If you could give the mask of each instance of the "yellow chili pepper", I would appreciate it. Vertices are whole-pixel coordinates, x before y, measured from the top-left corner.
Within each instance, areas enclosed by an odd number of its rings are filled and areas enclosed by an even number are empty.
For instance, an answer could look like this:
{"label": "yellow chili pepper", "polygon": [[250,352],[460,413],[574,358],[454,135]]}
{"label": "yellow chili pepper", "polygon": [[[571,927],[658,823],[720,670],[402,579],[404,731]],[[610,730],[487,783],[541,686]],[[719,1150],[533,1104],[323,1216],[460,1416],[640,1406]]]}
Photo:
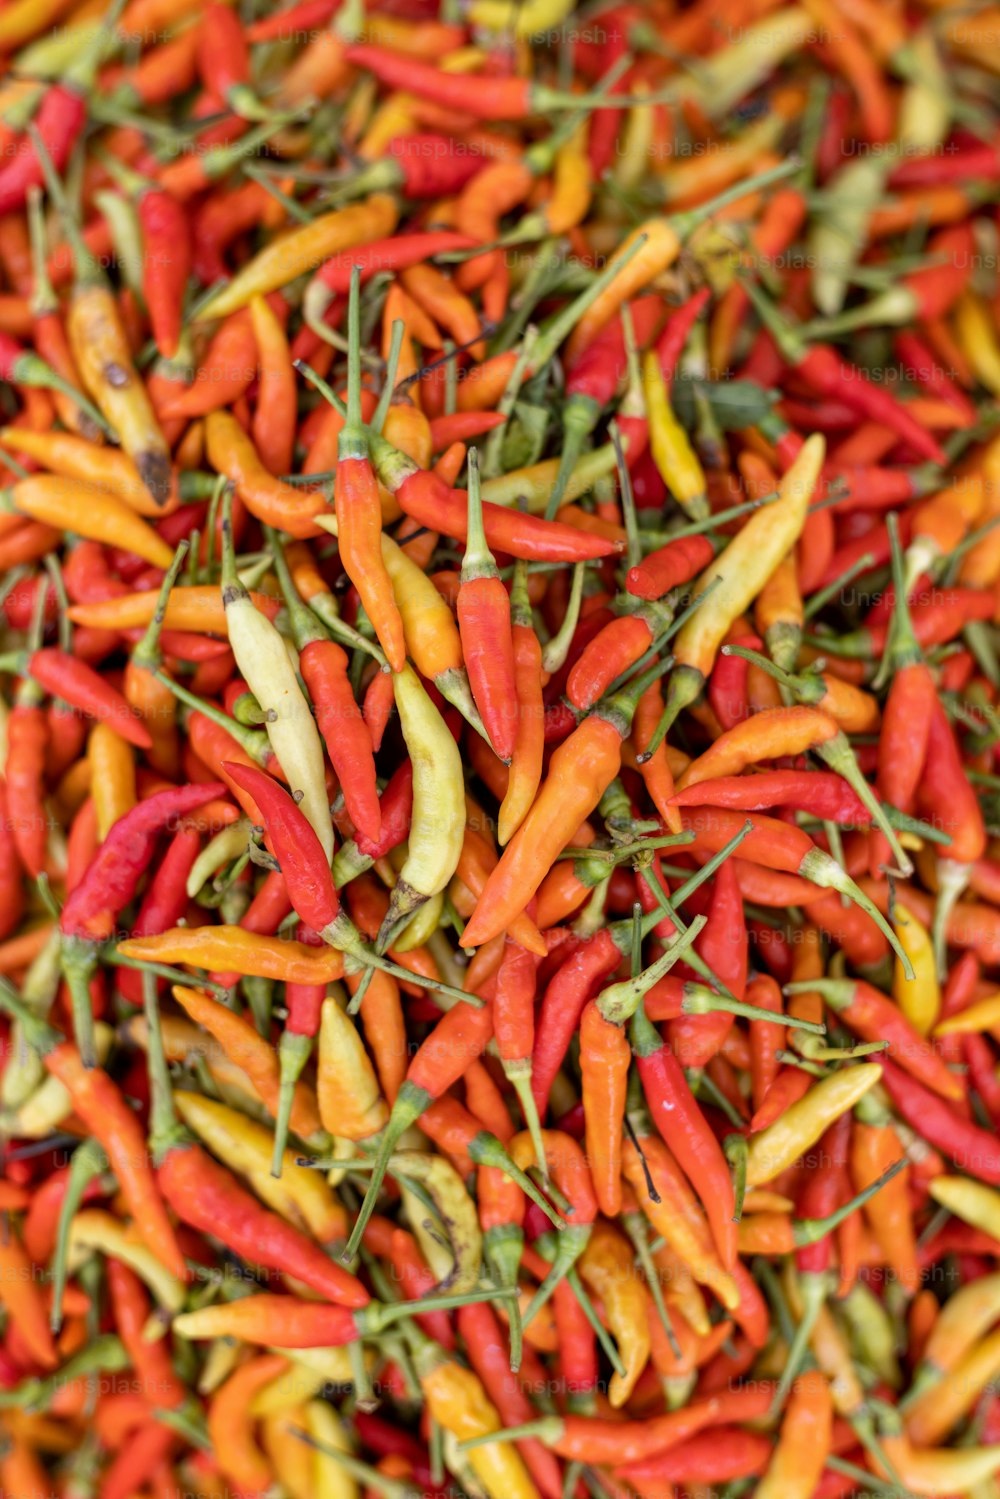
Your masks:
{"label": "yellow chili pepper", "polygon": [[[312,1495],[317,1499],[359,1499],[360,1487],[356,1478],[340,1463],[318,1448],[313,1448],[311,1466]],[[353,1451],[343,1422],[328,1404],[310,1400],[305,1410],[305,1423],[310,1436],[323,1447],[348,1454]]]}
{"label": "yellow chili pepper", "polygon": [[767,80],[786,58],[814,39],[815,23],[807,11],[796,5],[767,14],[761,20],[737,31],[737,38],[699,63],[697,74],[682,82],[682,92],[694,94],[702,108],[713,118],[726,114],[741,100]]}
{"label": "yellow chili pepper", "polygon": [[[480,491],[483,503],[517,506],[523,504],[530,513],[542,513],[555,484],[559,468],[559,459],[548,459],[536,464],[483,481]],[[614,470],[616,462],[613,444],[608,443],[586,454],[573,468],[563,492],[563,503],[567,504],[592,488],[596,481]]]}
{"label": "yellow chili pepper", "polygon": [[[655,140],[657,123],[655,108],[641,103],[635,104],[629,111],[627,120],[621,136],[612,173],[616,185],[623,190],[633,189],[644,177],[648,169],[648,163],[655,150]],[[633,92],[637,96],[650,91],[647,84],[637,84]]]}
{"label": "yellow chili pepper", "polygon": [[219,830],[199,852],[189,872],[186,883],[186,892],[191,899],[195,898],[205,884],[221,870],[245,853],[251,835],[251,826],[247,817],[242,817]]}
{"label": "yellow chili pepper", "polygon": [[[886,1436],[883,1440],[883,1448],[905,1488],[915,1494],[933,1499],[944,1494],[969,1494],[1000,1470],[1000,1446],[956,1448],[943,1450],[913,1448],[904,1437]],[[887,1476],[879,1465],[877,1469],[881,1476]]]}
{"label": "yellow chili pepper", "polygon": [[705,476],[686,432],[674,413],[656,349],[647,352],[643,360],[643,387],[649,420],[650,448],[657,468],[671,494],[693,520],[702,520],[708,513]]}
{"label": "yellow chili pepper", "polygon": [[435,1292],[459,1293],[474,1289],[478,1283],[482,1264],[482,1237],[476,1207],[454,1166],[445,1157],[418,1151],[396,1153],[391,1162],[392,1173],[405,1188],[407,1180],[417,1182],[433,1205],[437,1217],[428,1219],[423,1199],[404,1191],[412,1228],[431,1267],[440,1278]]}
{"label": "yellow chili pepper", "polygon": [[1000,349],[992,317],[985,302],[971,291],[966,291],[958,301],[955,316],[957,337],[963,351],[967,356],[980,383],[995,396],[1000,396]]}
{"label": "yellow chili pepper", "polygon": [[979,1032],[1000,1026],[1000,991],[995,994],[990,995],[957,1014],[941,1022],[935,1027],[934,1034],[938,1036]]}
{"label": "yellow chili pepper", "polygon": [[126,502],[96,485],[57,475],[37,475],[20,481],[4,495],[4,508],[18,512],[44,523],[114,547],[122,547],[158,567],[166,569],[173,559],[173,550]]}
{"label": "yellow chili pepper", "polygon": [[939,1176],[930,1183],[929,1190],[934,1200],[965,1222],[994,1237],[1000,1237],[1000,1191],[983,1183],[967,1177],[951,1176]]}
{"label": "yellow chili pepper", "polygon": [[895,958],[892,994],[901,1011],[920,1034],[927,1035],[934,1029],[940,1009],[941,998],[935,957],[929,932],[900,901],[894,907],[894,925],[897,936],[913,967],[914,979],[907,979],[899,957]]}
{"label": "yellow chili pepper", "polygon": [[757,1186],[771,1180],[792,1164],[817,1141],[828,1127],[879,1082],[883,1070],[876,1063],[842,1068],[817,1082],[804,1097],[795,1103],[774,1123],[749,1139],[747,1181],[749,1186]]}
{"label": "yellow chili pepper", "polygon": [[[35,1090],[14,1109],[0,1112],[0,1124],[11,1136],[32,1140],[45,1138],[73,1113],[73,1103],[68,1091],[56,1077],[48,1074]],[[96,1022],[94,1044],[98,1064],[103,1065],[110,1051],[115,1032],[103,1022]]]}
{"label": "yellow chili pepper", "polygon": [[[352,1380],[350,1356],[346,1348],[334,1348],[319,1350],[291,1350],[277,1348],[272,1350],[287,1358],[292,1366],[256,1394],[250,1404],[250,1411],[253,1416],[260,1417],[290,1409],[319,1392],[325,1384],[349,1385]],[[316,1363],[305,1358],[306,1354],[318,1355]]]}
{"label": "yellow chili pepper", "polygon": [[962,1286],[942,1306],[928,1337],[920,1363],[911,1382],[911,1389],[918,1395],[956,1367],[973,1346],[1000,1319],[1000,1273],[994,1273]]}
{"label": "yellow chili pepper", "polygon": [[462,760],[454,739],[411,666],[394,675],[394,691],[402,732],[413,768],[413,806],[406,861],[393,888],[389,908],[379,932],[375,949],[383,953],[418,906],[446,888],[455,871],[463,848],[466,817]]}
{"label": "yellow chili pepper", "polygon": [[587,146],[588,133],[586,126],[580,126],[558,150],[552,169],[552,195],[542,209],[540,219],[548,235],[564,234],[581,223],[587,215],[592,199],[593,181]]}
{"label": "yellow chili pepper", "polygon": [[[120,944],[120,951],[127,957],[173,964],[182,964],[212,972],[236,972],[243,975],[301,984],[318,984],[332,982],[343,977],[343,953],[333,948],[317,948],[289,940],[251,932],[240,927],[219,925],[208,927],[176,927],[151,937],[130,938]],[[169,1025],[170,1016],[163,1023]]]}
{"label": "yellow chili pepper", "polygon": [[[67,312],[66,328],[70,349],[84,387],[115,432],[154,501],[163,506],[169,497],[172,480],[170,451],[144,384],[133,363],[128,337],[120,316],[117,299],[66,213],[63,218],[73,243],[77,275]],[[170,562],[158,562],[154,565],[167,566]]]}
{"label": "yellow chili pepper", "polygon": [[919,1447],[933,1446],[942,1440],[972,1408],[985,1388],[1000,1375],[1000,1331],[994,1331],[971,1349],[954,1369],[937,1382],[920,1398],[908,1406],[905,1418],[906,1434]]}
{"label": "yellow chili pepper", "polygon": [[183,1283],[160,1263],[159,1259],[139,1240],[137,1234],[110,1213],[99,1209],[86,1209],[75,1216],[71,1224],[69,1242],[69,1267],[72,1274],[89,1252],[95,1250],[103,1255],[121,1260],[144,1281],[159,1304],[171,1313],[179,1312],[186,1298],[186,1289]]}
{"label": "yellow chili pepper", "polygon": [[353,1022],[335,998],[326,998],[322,1007],[318,1043],[317,1095],[321,1119],[330,1133],[349,1140],[359,1141],[369,1138],[383,1128],[388,1119],[388,1110],[371,1062]]}
{"label": "yellow chili pepper", "polygon": [[[38,1052],[29,1046],[21,1020],[12,1017],[7,1043],[8,1063],[0,1074],[0,1122],[27,1101],[49,1075]],[[58,932],[52,932],[29,966],[21,986],[21,1000],[35,1013],[45,1017],[55,999],[61,982],[60,943]]]}
{"label": "yellow chili pepper", "polygon": [[474,0],[468,14],[474,25],[498,32],[513,31],[516,36],[527,38],[559,28],[574,8],[571,0],[527,0],[523,5],[510,0]]}
{"label": "yellow chili pepper", "polygon": [[71,6],[72,0],[15,0],[0,13],[0,47],[5,51],[17,48],[49,28]]}
{"label": "yellow chili pepper", "polygon": [[[501,1431],[501,1418],[487,1397],[479,1378],[471,1371],[446,1358],[436,1346],[429,1342],[421,1347],[416,1358],[417,1373],[430,1415],[438,1424],[460,1441]],[[538,1491],[513,1443],[500,1441],[471,1449],[467,1455],[468,1463],[490,1499],[539,1499]]]}
{"label": "yellow chili pepper", "polygon": [[136,804],[136,780],[133,747],[107,723],[96,723],[88,736],[87,756],[91,771],[92,793],[97,824],[98,839],[103,842],[114,823]]}
{"label": "yellow chili pepper", "polygon": [[365,201],[322,216],[277,238],[240,270],[234,278],[197,313],[197,321],[215,320],[227,316],[245,306],[256,296],[264,296],[315,269],[330,256],[358,245],[391,235],[396,226],[399,210],[395,199],[387,194],[376,194]]}
{"label": "yellow chili pepper", "polygon": [[281,1178],[271,1176],[274,1141],[273,1131],[223,1103],[193,1092],[178,1090],[173,1095],[178,1114],[219,1159],[248,1179],[255,1193],[273,1210],[323,1243],[333,1243],[342,1239],[346,1231],[346,1215],[321,1172],[297,1165],[294,1151],[285,1150]]}
{"label": "yellow chili pepper", "polygon": [[177,507],[173,498],[168,505],[161,506],[152,500],[133,463],[122,450],[108,446],[98,446],[84,437],[60,430],[40,432],[14,427],[0,428],[0,441],[5,447],[33,458],[50,473],[90,483],[120,499],[139,514],[149,517],[160,517]]}
{"label": "yellow chili pepper", "polygon": [[891,158],[885,155],[872,155],[850,160],[836,173],[829,186],[829,197],[823,209],[818,212],[807,236],[813,297],[820,312],[826,316],[833,316],[841,310],[859,252],[867,240],[867,226],[870,215],[883,197]]}
{"label": "yellow chili pepper", "polygon": [[757,632],[764,640],[769,655],[776,665],[789,672],[794,671],[798,656],[804,622],[804,606],[798,586],[798,569],[794,551],[789,551],[763,586],[755,602],[754,619]]}
{"label": "yellow chili pepper", "polygon": [[624,1376],[614,1373],[609,1388],[609,1400],[612,1407],[619,1408],[627,1402],[648,1361],[651,1345],[647,1319],[648,1315],[647,1298],[636,1272],[634,1249],[630,1242],[607,1221],[598,1220],[579,1262],[579,1272],[586,1285],[599,1296],[625,1370]]}
{"label": "yellow chili pepper", "polygon": [[646,752],[654,750],[680,711],[696,701],[713,666],[719,648],[734,621],[744,613],[801,534],[811,496],[822,470],[826,446],[823,437],[814,433],[805,443],[781,481],[778,501],[756,513],[691,587],[693,596],[705,596],[673,642],[675,666],[670,678],[666,709]]}
{"label": "yellow chili pepper", "polygon": [[257,608],[236,573],[228,514],[225,519],[221,586],[229,641],[238,667],[265,714],[265,727],[272,747],[301,810],[318,837],[328,861],[333,859],[334,839],[326,782],[323,746],[313,712],[301,688],[284,639],[274,625]]}
{"label": "yellow chili pepper", "polygon": [[356,148],[357,155],[364,161],[373,161],[383,156],[390,142],[398,136],[412,132],[416,127],[416,117],[414,113],[414,96],[401,92],[393,92],[379,105],[368,121],[365,132]]}
{"label": "yellow chili pepper", "polygon": [[[452,611],[427,574],[383,531],[381,538],[382,559],[391,582],[393,593],[402,621],[406,650],[421,675],[433,681],[442,695],[467,717],[476,716],[463,660],[459,633]],[[316,516],[316,523],[335,537],[338,533],[337,522],[332,515]]]}
{"label": "yellow chili pepper", "polygon": [[289,1410],[270,1412],[263,1417],[261,1424],[262,1447],[270,1460],[276,1478],[286,1499],[313,1499],[313,1476],[314,1454],[308,1445],[295,1436],[295,1429],[302,1430],[306,1418],[304,1408],[300,1405]]}

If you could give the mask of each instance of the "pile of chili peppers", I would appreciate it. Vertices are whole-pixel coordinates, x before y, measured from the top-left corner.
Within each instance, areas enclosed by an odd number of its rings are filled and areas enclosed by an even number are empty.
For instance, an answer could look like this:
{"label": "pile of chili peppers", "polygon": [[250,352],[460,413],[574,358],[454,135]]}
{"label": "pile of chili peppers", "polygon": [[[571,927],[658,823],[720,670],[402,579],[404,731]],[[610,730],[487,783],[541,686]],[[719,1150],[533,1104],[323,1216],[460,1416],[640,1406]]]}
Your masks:
{"label": "pile of chili peppers", "polygon": [[1000,155],[1000,9],[934,0],[600,0],[575,13],[567,0],[248,0],[10,0],[0,8],[0,570],[0,1131],[0,1493],[12,1499],[445,1499],[830,1499],[850,1495],[1000,1496]]}

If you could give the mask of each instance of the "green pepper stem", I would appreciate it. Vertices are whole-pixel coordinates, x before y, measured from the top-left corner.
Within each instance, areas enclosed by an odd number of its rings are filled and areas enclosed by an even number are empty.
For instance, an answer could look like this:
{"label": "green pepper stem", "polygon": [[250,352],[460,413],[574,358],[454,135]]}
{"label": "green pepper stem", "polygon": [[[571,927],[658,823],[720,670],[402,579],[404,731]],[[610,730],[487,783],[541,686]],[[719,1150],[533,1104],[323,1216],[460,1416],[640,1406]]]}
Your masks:
{"label": "green pepper stem", "polygon": [[855,1211],[865,1204],[907,1165],[907,1157],[901,1156],[881,1173],[878,1178],[836,1210],[822,1218],[808,1218],[793,1221],[793,1235],[797,1246],[801,1247],[815,1243],[834,1231]]}
{"label": "green pepper stem", "polygon": [[641,1004],[645,994],[663,978],[677,962],[686,957],[688,950],[707,923],[705,915],[698,915],[685,932],[677,937],[657,960],[638,975],[621,981],[603,990],[597,1001],[601,1016],[610,1023],[621,1025],[632,1018]]}
{"label": "green pepper stem", "polygon": [[476,580],[498,578],[499,574],[495,560],[486,540],[483,517],[478,449],[472,445],[467,454],[468,474],[467,503],[467,536],[460,577],[462,585]]}

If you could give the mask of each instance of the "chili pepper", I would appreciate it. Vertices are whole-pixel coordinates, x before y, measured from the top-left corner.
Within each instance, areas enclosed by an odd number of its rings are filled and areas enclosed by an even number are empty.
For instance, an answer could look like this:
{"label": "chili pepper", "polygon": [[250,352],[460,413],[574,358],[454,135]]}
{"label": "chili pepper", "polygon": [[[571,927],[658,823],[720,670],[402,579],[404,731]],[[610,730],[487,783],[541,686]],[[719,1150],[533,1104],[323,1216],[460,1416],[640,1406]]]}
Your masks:
{"label": "chili pepper", "polygon": [[174,1094],[174,1102],[182,1119],[217,1155],[222,1156],[249,1181],[255,1192],[276,1212],[298,1227],[306,1229],[322,1244],[341,1239],[346,1226],[344,1213],[321,1174],[296,1164],[291,1152],[285,1152],[280,1182],[270,1174],[274,1151],[274,1140],[270,1129],[233,1109],[197,1094],[180,1091]]}
{"label": "chili pepper", "polygon": [[650,680],[649,674],[637,678],[619,693],[604,699],[552,756],[548,775],[527,815],[512,838],[490,879],[463,936],[463,944],[469,948],[487,941],[523,909],[568,838],[595,806],[615,775],[620,762],[621,742],[629,731],[635,706]]}
{"label": "chili pepper", "polygon": [[64,971],[71,990],[75,1032],[86,1067],[92,1066],[92,1019],[89,983],[98,963],[98,945],[107,935],[116,917],[130,901],[153,853],[158,837],[171,819],[191,812],[209,802],[224,789],[218,782],[159,791],[138,804],[113,826],[64,905],[60,918]]}
{"label": "chili pepper", "polygon": [[320,216],[290,233],[279,250],[275,245],[269,246],[242,268],[234,278],[199,310],[198,321],[204,321],[226,317],[249,303],[255,295],[264,295],[284,285],[306,270],[312,270],[335,253],[383,236],[395,227],[398,211],[392,197],[375,192],[363,205],[351,206]]}
{"label": "chili pepper", "polygon": [[704,1202],[717,1248],[725,1266],[731,1269],[736,1255],[735,1201],[727,1163],[714,1135],[708,1127],[692,1096],[676,1058],[660,1037],[640,1006],[632,1020],[631,1039],[646,1100],[658,1129]]}
{"label": "chili pepper", "polygon": [[229,1246],[271,1269],[290,1274],[343,1306],[365,1307],[369,1295],[354,1277],[331,1262],[305,1235],[258,1205],[252,1197],[234,1183],[227,1172],[208,1157],[176,1122],[157,1024],[155,989],[147,983],[145,990],[151,1080],[153,1085],[152,1152],[157,1165],[156,1180],[164,1197],[183,1222],[222,1238]]}
{"label": "chili pepper", "polygon": [[134,1218],[138,1233],[163,1265],[182,1280],[188,1273],[145,1151],[141,1126],[110,1076],[99,1067],[87,1066],[80,1051],[44,1022],[12,1000],[5,999],[22,1024],[33,1045],[42,1054],[47,1070],[65,1086],[72,1100],[73,1107],[105,1149]]}
{"label": "chili pepper", "polygon": [[751,600],[800,533],[809,500],[823,463],[824,445],[821,437],[810,438],[781,481],[780,500],[752,517],[726,549],[694,584],[694,593],[705,596],[673,642],[675,668],[671,676],[666,709],[646,754],[657,746],[682,708],[697,699],[727,629]]}
{"label": "chili pepper", "polygon": [[108,35],[121,11],[121,5],[112,8],[105,23],[107,30],[102,26],[66,69],[59,83],[45,89],[33,128],[35,132],[29,149],[24,142],[0,175],[0,212],[7,213],[23,204],[30,188],[43,185],[44,153],[49,157],[57,171],[65,166],[87,119],[86,96],[93,82]]}
{"label": "chili pepper", "polygon": [[962,1090],[950,1073],[939,1055],[901,1011],[876,989],[862,981],[842,983],[836,980],[815,979],[791,986],[789,993],[802,987],[822,995],[826,1003],[846,1021],[847,1025],[865,1040],[885,1040],[889,1042],[889,1053],[909,1073],[942,1097],[953,1101],[962,1097]]}
{"label": "chili pepper", "polygon": [[744,821],[719,809],[702,808],[681,813],[684,827],[696,831],[696,841],[715,852],[725,848],[729,840],[750,822],[751,830],[740,846],[743,854],[768,868],[780,868],[803,875],[816,883],[839,890],[853,901],[874,920],[895,950],[906,972],[908,961],[894,933],[884,922],[866,894],[850,880],[843,870],[806,838],[800,839],[801,830],[771,818],[762,819],[758,814],[748,814]]}
{"label": "chili pepper", "polygon": [[[354,267],[358,268],[362,283],[381,272],[401,270],[445,253],[475,248],[476,240],[467,235],[443,230],[422,234],[399,235],[369,243],[356,251],[337,254],[327,259],[307,288],[303,311],[307,324],[320,325],[335,296],[349,291]],[[470,174],[478,169],[472,156],[458,154],[447,137],[397,137],[389,143],[389,155],[361,175],[369,185],[362,190],[372,191],[377,177],[385,189],[396,186],[396,175],[407,197],[439,196],[448,189],[435,183],[433,192],[424,194],[415,180],[416,173],[428,170],[429,161],[437,173],[442,162],[453,164],[460,179],[454,186],[462,187]]]}
{"label": "chili pepper", "polygon": [[469,453],[469,517],[457,606],[462,647],[473,696],[496,755],[507,763],[511,761],[518,730],[517,700],[509,596],[502,583],[483,531],[477,451],[473,448]]}
{"label": "chili pepper", "polygon": [[[917,1258],[908,1187],[908,1173],[905,1169],[865,1203],[865,1211],[883,1251],[907,1294],[913,1295],[919,1287],[921,1274]],[[880,1126],[856,1120],[853,1125],[851,1148],[851,1173],[856,1189],[861,1190],[879,1177],[898,1157],[899,1145],[891,1126]]]}
{"label": "chili pepper", "polygon": [[767,810],[775,806],[785,806],[820,818],[850,826],[866,826],[869,819],[869,812],[845,780],[831,772],[782,770],[759,772],[752,776],[721,776],[684,787],[670,799],[675,806],[710,805],[750,811]]}
{"label": "chili pepper", "polygon": [[890,1064],[868,1065],[842,1069],[819,1082],[779,1120],[750,1139],[747,1182],[754,1186],[772,1179],[820,1138],[825,1129],[877,1083]]}
{"label": "chili pepper", "polygon": [[49,191],[55,197],[73,252],[77,274],[66,320],[71,351],[84,385],[108,423],[114,429],[154,501],[161,505],[167,500],[171,485],[169,450],[143,384],[135,368],[116,301],[98,265],[85,244],[69,212],[58,179],[43,146],[38,151]]}
{"label": "chili pepper", "polygon": [[465,817],[460,789],[462,781],[461,764],[455,742],[411,668],[406,667],[395,676],[394,689],[402,728],[413,769],[413,799],[407,857],[392,891],[389,909],[378,936],[376,950],[383,951],[422,903],[444,889],[456,869],[462,846]]}
{"label": "chili pepper", "polygon": [[799,1379],[783,1421],[779,1441],[758,1490],[761,1496],[813,1494],[823,1469],[830,1444],[833,1410],[829,1386],[819,1371],[809,1371]]}
{"label": "chili pepper", "polygon": [[989,1133],[956,1113],[936,1095],[888,1061],[885,1065],[885,1085],[896,1108],[917,1133],[981,1181],[996,1182],[1000,1176],[1000,1171]]}
{"label": "chili pepper", "polygon": [[221,582],[227,631],[237,664],[264,712],[267,735],[307,819],[329,861],[333,853],[333,835],[325,783],[322,747],[319,734],[288,657],[283,640],[269,620],[258,612],[237,574],[233,555],[231,512],[228,508],[223,520],[223,568]]}
{"label": "chili pepper", "polygon": [[888,426],[925,458],[938,464],[945,460],[942,449],[889,393],[863,378],[858,371],[843,363],[829,345],[818,343],[807,344],[793,327],[782,319],[751,282],[745,282],[746,288],[756,310],[775,339],[785,360],[799,370],[817,395],[845,402],[859,414]]}
{"label": "chili pepper", "polygon": [[0,1285],[5,1311],[22,1338],[30,1357],[44,1369],[54,1369],[59,1361],[49,1324],[41,1287],[34,1281],[31,1264],[22,1244],[9,1221],[0,1242],[0,1263],[3,1269]]}
{"label": "chili pepper", "polygon": [[[573,563],[608,556],[621,549],[616,544],[556,521],[550,521],[485,501],[481,505],[487,546],[528,561]],[[462,541],[467,541],[468,512],[467,500],[463,492],[451,490],[433,474],[421,470],[378,438],[372,440],[372,456],[380,479],[397,498],[404,511],[422,524]]]}

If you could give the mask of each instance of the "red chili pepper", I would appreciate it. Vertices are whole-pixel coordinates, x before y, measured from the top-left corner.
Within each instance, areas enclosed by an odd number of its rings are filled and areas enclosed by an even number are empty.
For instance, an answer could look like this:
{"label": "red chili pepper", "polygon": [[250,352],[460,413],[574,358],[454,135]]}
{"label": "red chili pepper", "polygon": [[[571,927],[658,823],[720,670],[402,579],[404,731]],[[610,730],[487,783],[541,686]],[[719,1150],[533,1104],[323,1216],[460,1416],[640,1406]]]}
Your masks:
{"label": "red chili pepper", "polygon": [[[706,688],[708,700],[723,729],[728,730],[749,717],[751,712],[748,694],[749,663],[747,659],[736,655],[719,652]],[[756,650],[763,650],[763,641],[755,634],[739,633],[731,639],[730,644]]]}
{"label": "red chili pepper", "polygon": [[977,1033],[969,1033],[961,1037],[963,1055],[969,1070],[970,1081],[974,1090],[978,1095],[994,1127],[1000,1129],[1000,1082],[997,1077],[997,1062],[994,1050],[984,1036]]}
{"label": "red chili pepper", "polygon": [[[620,550],[622,545],[557,522],[550,521],[485,501],[482,506],[486,543],[491,549],[531,561],[574,563],[608,556]],[[371,442],[372,457],[381,481],[394,494],[402,510],[426,527],[464,542],[468,537],[468,504],[466,492],[451,490],[435,473],[423,470],[377,436]]]}
{"label": "red chili pepper", "polygon": [[935,825],[951,837],[948,858],[961,863],[968,863],[982,857],[986,847],[987,837],[980,804],[966,772],[955,733],[939,700],[935,697],[931,705],[926,755],[916,789],[916,804],[920,814],[932,817]]}
{"label": "red chili pepper", "polygon": [[[329,636],[317,617],[301,600],[282,555],[276,562],[299,656],[299,664],[331,762],[338,776],[352,824],[364,837],[377,842],[382,829],[371,733],[355,699],[348,675],[349,658]],[[391,698],[391,677],[387,677]]]}
{"label": "red chili pepper", "polygon": [[140,802],[114,824],[86,871],[82,880],[66,901],[60,917],[60,928],[67,937],[104,938],[110,924],[132,898],[153,854],[158,837],[173,820],[186,816],[226,792],[223,784],[210,782],[160,791]]}
{"label": "red chili pepper", "polygon": [[413,780],[412,763],[407,758],[396,770],[380,797],[381,830],[378,840],[373,841],[358,833],[354,838],[359,851],[365,858],[374,860],[388,853],[405,839],[409,831],[412,812]]}
{"label": "red chili pepper", "polygon": [[[201,837],[195,828],[182,826],[175,834],[157,867],[144,893],[137,913],[131,924],[130,933],[133,938],[159,934],[178,924],[187,911],[188,903],[186,881],[201,847]],[[124,998],[137,1005],[141,1003],[141,975],[134,970],[122,969],[118,976],[118,986]]]}
{"label": "red chili pepper", "polygon": [[916,1132],[968,1174],[993,1185],[1000,1185],[1000,1148],[993,1134],[955,1113],[948,1103],[889,1061],[884,1061],[882,1080],[896,1109]]}
{"label": "red chili pepper", "polygon": [[190,218],[185,209],[168,191],[154,189],[142,194],[138,201],[138,215],[143,234],[143,291],[157,348],[165,359],[172,359],[177,351],[182,325],[184,296],[192,262]]}
{"label": "red chili pepper", "polygon": [[[392,236],[334,256],[324,262],[308,286],[303,304],[304,316],[314,324],[320,322],[336,296],[349,291],[354,270],[358,270],[362,284],[376,275],[395,271],[432,260],[437,255],[476,248],[477,240],[449,230]],[[449,150],[447,139],[430,136],[409,138],[413,145],[414,156],[418,159],[416,141],[433,146],[440,142],[445,159],[462,161],[462,171],[469,172],[470,157],[456,158]],[[389,156],[366,174],[369,178],[373,170],[387,176],[391,163],[404,161],[403,142],[408,138],[399,138],[389,144]],[[400,184],[408,197],[419,197],[404,179]],[[449,188],[435,190],[431,196],[449,195]],[[427,153],[436,166],[438,158],[430,149]],[[471,171],[478,170],[473,157]],[[398,169],[405,175],[405,168]]]}
{"label": "red chili pepper", "polygon": [[210,3],[203,9],[199,29],[197,55],[198,69],[203,86],[237,113],[254,117],[260,112],[250,85],[250,60],[248,43],[242,23],[234,11],[222,4]]}
{"label": "red chili pepper", "polygon": [[[757,773],[752,776],[728,776],[698,783],[675,794],[671,799],[672,805],[683,806],[709,805],[753,811],[765,811],[774,807],[782,807],[851,827],[868,827],[871,814],[847,782],[836,773],[824,771],[775,770]],[[885,794],[887,799],[898,805],[893,798]]]}
{"label": "red chili pepper", "polygon": [[566,95],[521,78],[447,73],[427,63],[373,45],[351,44],[344,51],[349,62],[366,70],[391,89],[401,89],[434,101],[437,106],[471,115],[477,119],[517,121],[559,106],[565,101],[571,101],[571,107],[588,102],[586,96]]}
{"label": "red chili pepper", "polygon": [[0,941],[5,938],[18,927],[24,911],[25,895],[22,867],[14,840],[11,823],[11,813],[6,786],[0,780]]}
{"label": "red chili pepper", "polygon": [[252,796],[263,817],[268,836],[273,844],[292,903],[300,918],[316,932],[321,933],[339,921],[344,922],[329,865],[316,834],[290,795],[274,780],[256,767],[227,761],[224,768],[233,781]]}
{"label": "red chili pepper", "polygon": [[508,764],[512,756],[519,724],[509,594],[504,586],[484,533],[476,449],[469,452],[469,476],[467,542],[463,559],[457,603],[457,615],[464,659],[474,700],[495,753]]}
{"label": "red chili pepper", "polygon": [[26,668],[35,681],[54,697],[58,697],[88,716],[110,723],[124,737],[139,749],[149,749],[152,743],[149,733],[128,702],[109,682],[86,663],[55,648],[48,647],[32,653]]}
{"label": "red chili pepper", "polygon": [[[897,433],[899,437],[925,458],[942,466],[948,462],[940,446],[891,394],[888,390],[874,383],[855,367],[843,361],[832,346],[819,343],[807,344],[790,323],[784,320],[751,283],[747,282],[747,287],[755,306],[778,345],[784,359],[798,371],[818,395],[842,403],[861,416],[879,422]],[[814,411],[809,420],[816,426]]]}
{"label": "red chili pepper", "polygon": [[650,553],[638,564],[630,568],[626,580],[627,591],[634,596],[648,600],[660,599],[672,589],[691,580],[707,567],[715,555],[714,547],[705,535],[696,535],[677,539]]}
{"label": "red chili pepper", "polygon": [[904,376],[932,396],[944,401],[961,413],[967,426],[976,420],[976,407],[942,364],[939,355],[917,334],[905,329],[894,336],[894,349],[902,365]]}
{"label": "red chili pepper", "polygon": [[689,298],[671,315],[656,344],[656,355],[665,381],[669,389],[679,361],[695,324],[711,297],[711,288],[703,287]]}
{"label": "red chili pepper", "polygon": [[4,774],[11,813],[9,828],[25,872],[37,880],[46,868],[49,818],[44,802],[46,753],[49,741],[49,723],[35,684],[27,680],[19,690],[7,724],[8,748]]}
{"label": "red chili pepper", "polygon": [[680,1063],[645,1014],[641,1004],[631,1022],[631,1039],[646,1100],[654,1123],[704,1205],[720,1257],[727,1269],[732,1269],[737,1259],[737,1226],[735,1220],[735,1196],[727,1162],[719,1143],[690,1091]]}

